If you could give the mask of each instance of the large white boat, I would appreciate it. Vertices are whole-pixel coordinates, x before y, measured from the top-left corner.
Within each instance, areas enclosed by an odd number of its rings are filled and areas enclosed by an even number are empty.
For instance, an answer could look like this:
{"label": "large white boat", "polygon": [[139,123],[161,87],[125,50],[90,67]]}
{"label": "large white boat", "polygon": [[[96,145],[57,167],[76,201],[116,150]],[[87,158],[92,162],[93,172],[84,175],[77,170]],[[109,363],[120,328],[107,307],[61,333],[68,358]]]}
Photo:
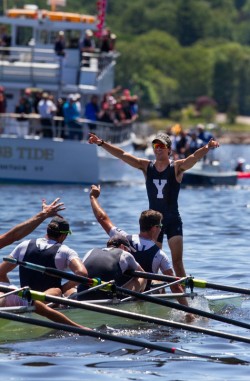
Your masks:
{"label": "large white boat", "polygon": [[[88,65],[83,65],[79,51],[79,43],[87,29],[97,31],[97,17],[75,13],[41,10],[36,6],[30,5],[20,9],[5,10],[5,15],[0,16],[0,25],[5,26],[10,33],[10,46],[0,48],[0,84],[4,89],[7,101],[7,112],[0,114],[0,182],[45,183],[59,183],[74,184],[121,181],[128,179],[129,172],[128,167],[95,145],[88,144],[88,120],[81,119],[83,135],[83,140],[70,140],[62,138],[55,132],[52,138],[45,138],[38,133],[40,120],[37,114],[29,114],[26,124],[27,132],[22,132],[17,116],[13,111],[25,89],[29,88],[31,92],[41,89],[57,97],[67,98],[72,93],[81,95],[82,107],[94,93],[101,97],[114,88],[114,69],[118,55],[117,51],[88,53]],[[132,125],[115,126],[111,124],[98,123],[95,132],[101,137],[124,148],[125,150],[132,151],[131,135]],[[66,41],[66,52],[63,68],[54,51],[54,44],[59,31],[63,31]]]}

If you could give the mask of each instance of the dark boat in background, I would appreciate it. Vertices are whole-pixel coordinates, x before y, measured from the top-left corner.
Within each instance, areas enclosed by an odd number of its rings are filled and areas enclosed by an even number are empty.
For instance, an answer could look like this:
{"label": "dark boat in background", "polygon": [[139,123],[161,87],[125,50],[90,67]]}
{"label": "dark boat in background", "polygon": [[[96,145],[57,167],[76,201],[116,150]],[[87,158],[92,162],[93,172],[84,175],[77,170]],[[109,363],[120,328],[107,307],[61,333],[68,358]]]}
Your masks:
{"label": "dark boat in background", "polygon": [[222,168],[219,161],[214,161],[210,163],[200,161],[195,164],[194,167],[186,171],[183,176],[182,185],[187,186],[189,185],[194,186],[205,186],[228,185],[233,186],[237,184],[238,176],[236,171],[226,170]]}

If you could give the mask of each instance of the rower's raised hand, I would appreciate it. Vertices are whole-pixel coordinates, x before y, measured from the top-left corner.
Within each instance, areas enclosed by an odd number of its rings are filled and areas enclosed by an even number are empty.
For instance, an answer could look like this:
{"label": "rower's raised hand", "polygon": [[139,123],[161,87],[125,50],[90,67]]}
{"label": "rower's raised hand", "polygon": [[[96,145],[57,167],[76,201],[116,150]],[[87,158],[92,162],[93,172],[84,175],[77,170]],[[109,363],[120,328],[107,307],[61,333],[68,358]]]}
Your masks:
{"label": "rower's raised hand", "polygon": [[93,196],[94,198],[98,198],[99,197],[101,192],[100,185],[96,186],[97,185],[91,185],[90,192],[90,197]]}
{"label": "rower's raised hand", "polygon": [[101,140],[97,135],[93,133],[89,133],[89,137],[88,142],[91,144],[97,144],[97,145],[101,143],[102,142],[102,138]]}
{"label": "rower's raised hand", "polygon": [[45,199],[42,200],[42,210],[46,217],[58,216],[60,217],[62,216],[57,213],[59,212],[66,209],[63,202],[59,202],[60,200],[60,198],[56,198],[51,204],[47,205]]}

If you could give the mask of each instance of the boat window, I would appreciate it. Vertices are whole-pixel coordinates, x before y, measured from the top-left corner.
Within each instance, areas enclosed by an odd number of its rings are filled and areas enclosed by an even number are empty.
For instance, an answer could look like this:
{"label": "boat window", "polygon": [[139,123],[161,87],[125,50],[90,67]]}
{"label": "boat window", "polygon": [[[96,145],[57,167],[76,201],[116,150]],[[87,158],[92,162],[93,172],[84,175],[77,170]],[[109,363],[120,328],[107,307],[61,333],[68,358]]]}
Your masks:
{"label": "boat window", "polygon": [[[64,32],[66,47],[68,49],[76,49],[79,47],[80,31],[72,30],[64,30]],[[58,32],[53,31],[52,33],[51,31],[51,43],[54,44],[56,39],[58,35]]]}
{"label": "boat window", "polygon": [[33,29],[31,27],[23,26],[17,26],[16,33],[16,45],[19,46],[28,46],[33,36],[32,33]]}
{"label": "boat window", "polygon": [[37,37],[38,38],[38,42],[42,44],[48,44],[50,43],[49,38],[49,32],[46,30],[41,30]]}

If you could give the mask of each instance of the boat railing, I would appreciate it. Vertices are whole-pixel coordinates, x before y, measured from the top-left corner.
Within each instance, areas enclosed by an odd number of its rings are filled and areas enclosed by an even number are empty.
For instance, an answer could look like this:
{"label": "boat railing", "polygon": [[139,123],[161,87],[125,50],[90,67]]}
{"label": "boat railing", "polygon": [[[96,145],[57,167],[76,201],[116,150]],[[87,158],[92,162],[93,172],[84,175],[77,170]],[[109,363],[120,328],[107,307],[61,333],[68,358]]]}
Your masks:
{"label": "boat railing", "polygon": [[[35,46],[29,46],[25,47],[0,47],[0,81],[5,82],[15,82],[38,83],[45,85],[68,83],[68,77],[76,85],[89,85],[97,88],[98,84],[115,64],[118,52],[111,52],[105,53],[98,50],[90,53],[84,52],[81,60],[77,51],[70,50],[70,53],[67,53],[65,58],[57,56],[52,48],[39,48]],[[72,69],[81,75],[76,74],[72,76]]]}
{"label": "boat railing", "polygon": [[87,141],[90,132],[97,134],[101,138],[111,143],[118,144],[131,139],[132,123],[120,123],[118,124],[106,123],[98,121],[94,121],[82,118],[77,119],[77,127],[75,128],[69,123],[65,123],[64,117],[58,116],[54,116],[51,120],[51,126],[46,126],[42,125],[40,115],[35,113],[29,114],[5,113],[0,113],[0,138],[3,137],[38,139],[51,137],[53,139],[62,140],[66,140],[70,139],[70,136],[74,136],[72,139]]}
{"label": "boat railing", "polygon": [[55,53],[53,49],[48,49],[36,48],[33,46],[29,46],[25,47],[0,47],[0,65],[3,65],[4,62],[12,63],[19,62],[26,62],[47,63],[56,63],[56,57]]}

